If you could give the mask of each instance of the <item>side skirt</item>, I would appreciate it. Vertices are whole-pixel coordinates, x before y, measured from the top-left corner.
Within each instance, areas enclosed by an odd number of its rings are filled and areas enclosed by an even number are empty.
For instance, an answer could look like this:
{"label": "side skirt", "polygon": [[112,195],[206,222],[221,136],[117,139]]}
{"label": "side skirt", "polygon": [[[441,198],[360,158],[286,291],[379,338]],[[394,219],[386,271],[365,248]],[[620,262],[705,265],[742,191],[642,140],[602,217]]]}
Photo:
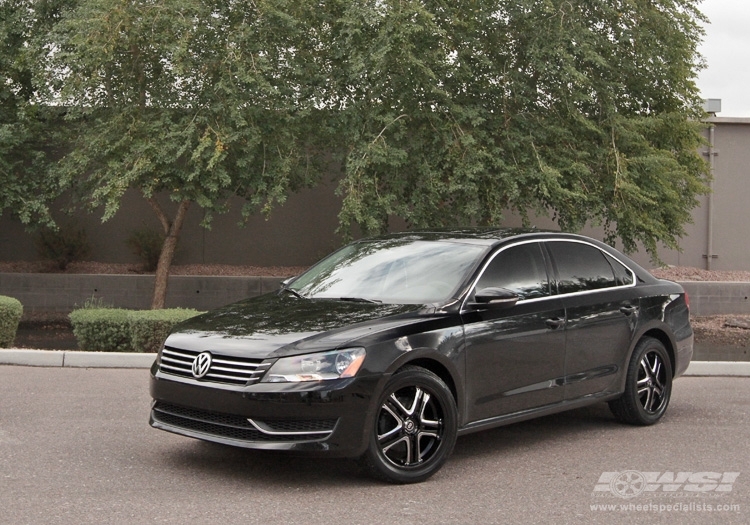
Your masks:
{"label": "side skirt", "polygon": [[598,402],[607,401],[620,397],[622,393],[603,392],[570,400],[566,400],[556,403],[522,411],[486,419],[469,423],[458,430],[458,435],[464,435],[483,430],[532,419],[594,404]]}

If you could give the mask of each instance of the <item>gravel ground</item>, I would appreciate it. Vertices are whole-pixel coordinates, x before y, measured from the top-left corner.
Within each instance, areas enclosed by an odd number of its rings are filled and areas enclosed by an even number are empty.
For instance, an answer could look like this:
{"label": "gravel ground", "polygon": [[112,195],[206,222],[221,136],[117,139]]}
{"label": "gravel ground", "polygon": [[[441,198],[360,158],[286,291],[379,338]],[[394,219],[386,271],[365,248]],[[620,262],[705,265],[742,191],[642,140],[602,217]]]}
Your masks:
{"label": "gravel ground", "polygon": [[[64,271],[58,269],[51,261],[12,261],[8,262],[0,261],[0,272],[21,273],[59,273],[82,274],[145,274],[154,272],[145,272],[141,264],[109,263],[90,261],[71,262]],[[300,274],[307,267],[293,266],[254,266],[211,264],[191,264],[189,265],[173,265],[170,271],[172,275],[262,276],[286,276]],[[710,271],[692,267],[665,267],[650,270],[653,275],[660,278],[678,281],[717,281],[750,282],[750,271]]]}
{"label": "gravel ground", "polygon": [[743,347],[750,347],[750,329],[736,326],[736,324],[741,324],[750,325],[750,316],[738,316],[716,316],[694,317],[690,320],[695,333],[695,338],[696,342],[709,342],[716,346]]}
{"label": "gravel ground", "polygon": [[[720,316],[695,317],[690,320],[695,332],[696,342],[709,342],[714,346],[746,347],[750,346],[750,316],[731,315],[733,316],[720,315]],[[683,282],[691,281],[750,282],[750,271],[712,271],[691,267],[666,267],[650,270],[653,275],[660,278]]]}
{"label": "gravel ground", "polygon": [[659,278],[682,282],[689,281],[712,281],[735,282],[750,282],[750,271],[710,271],[693,267],[666,267],[662,268],[649,270],[653,275]]}
{"label": "gravel ground", "polygon": [[[744,328],[735,325],[745,325],[750,327],[750,316],[711,316],[692,319],[697,342],[710,342],[715,345],[737,347],[750,347],[750,328]],[[14,262],[0,262],[0,272],[98,274],[144,274],[143,268],[137,264],[122,264],[87,261],[71,263],[63,273],[50,262],[39,262],[16,261]],[[194,264],[190,265],[172,265],[171,275],[265,276],[285,277],[300,274],[306,267],[278,266],[247,266],[208,264]],[[666,267],[652,270],[651,273],[657,277],[677,281],[717,281],[750,282],[750,271],[711,271],[690,267]],[[40,312],[33,314],[25,314],[23,322],[26,326],[41,330],[46,326],[53,331],[69,324],[66,314]]]}
{"label": "gravel ground", "polygon": [[[12,262],[0,262],[0,273],[50,273],[83,274],[151,274],[155,272],[146,272],[140,264],[106,263],[90,261],[71,262],[64,271],[56,267],[54,263],[47,261],[14,261]],[[283,277],[296,275],[304,271],[307,267],[283,266],[248,266],[209,264],[191,264],[189,265],[173,265],[170,270],[171,275],[239,276],[264,276]]]}

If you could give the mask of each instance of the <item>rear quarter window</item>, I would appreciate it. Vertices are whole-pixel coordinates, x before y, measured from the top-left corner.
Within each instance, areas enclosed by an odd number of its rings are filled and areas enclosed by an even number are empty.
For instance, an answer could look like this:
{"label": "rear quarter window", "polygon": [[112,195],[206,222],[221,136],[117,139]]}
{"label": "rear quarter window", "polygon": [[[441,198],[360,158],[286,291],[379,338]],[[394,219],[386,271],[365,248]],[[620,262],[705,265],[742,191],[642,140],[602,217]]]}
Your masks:
{"label": "rear quarter window", "polygon": [[618,286],[632,285],[634,283],[634,279],[632,271],[608,254],[604,254],[606,258],[610,264],[615,275],[615,278]]}

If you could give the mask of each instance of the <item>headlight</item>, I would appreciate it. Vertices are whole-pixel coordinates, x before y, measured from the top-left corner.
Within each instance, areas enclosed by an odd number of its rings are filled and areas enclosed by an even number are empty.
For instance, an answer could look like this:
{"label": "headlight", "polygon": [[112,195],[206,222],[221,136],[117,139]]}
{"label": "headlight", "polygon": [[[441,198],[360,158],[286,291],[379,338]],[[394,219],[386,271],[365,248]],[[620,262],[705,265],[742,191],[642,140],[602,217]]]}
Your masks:
{"label": "headlight", "polygon": [[364,360],[366,353],[364,348],[351,348],[343,350],[332,351],[282,358],[272,365],[261,382],[295,382],[327,380],[353,377],[358,371]]}

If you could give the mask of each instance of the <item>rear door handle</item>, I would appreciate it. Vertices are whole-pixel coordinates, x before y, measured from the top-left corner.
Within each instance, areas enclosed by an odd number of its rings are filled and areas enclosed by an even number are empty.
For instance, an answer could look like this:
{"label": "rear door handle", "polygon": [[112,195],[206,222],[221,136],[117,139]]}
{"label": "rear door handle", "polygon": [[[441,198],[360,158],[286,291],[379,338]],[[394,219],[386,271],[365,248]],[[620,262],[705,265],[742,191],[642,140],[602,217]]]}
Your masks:
{"label": "rear door handle", "polygon": [[624,306],[620,308],[620,311],[627,316],[629,316],[635,313],[638,309],[636,306]]}
{"label": "rear door handle", "polygon": [[550,318],[545,321],[546,326],[551,329],[556,329],[562,327],[565,323],[565,319],[563,318],[556,317],[554,318]]}

